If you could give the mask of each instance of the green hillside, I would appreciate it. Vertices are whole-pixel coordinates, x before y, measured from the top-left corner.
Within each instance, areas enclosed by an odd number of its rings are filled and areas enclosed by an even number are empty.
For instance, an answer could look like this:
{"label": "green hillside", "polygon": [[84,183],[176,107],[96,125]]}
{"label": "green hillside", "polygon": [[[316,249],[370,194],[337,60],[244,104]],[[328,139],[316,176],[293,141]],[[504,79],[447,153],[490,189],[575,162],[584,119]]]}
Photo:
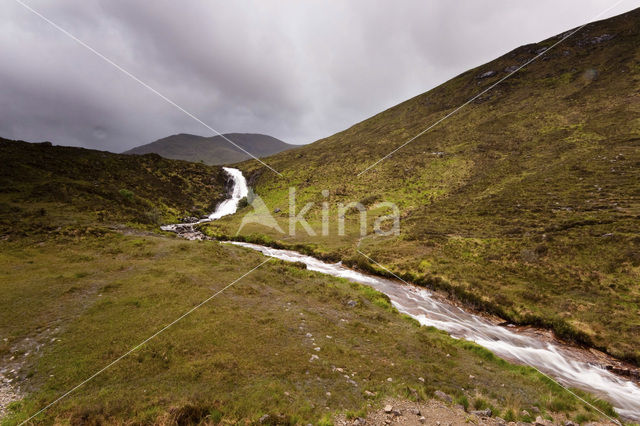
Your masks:
{"label": "green hillside", "polygon": [[[336,412],[354,418],[382,405],[388,396],[420,401],[432,399],[437,390],[454,398],[448,407],[476,422],[480,420],[469,411],[491,407],[493,415],[510,420],[533,420],[521,411],[580,421],[601,418],[599,414],[532,369],[510,365],[472,343],[456,340],[433,328],[423,327],[395,312],[387,298],[369,288],[302,269],[298,266],[272,260],[36,418],[36,424],[256,424],[264,415],[271,419],[267,424],[331,424]],[[167,237],[109,232],[102,235],[78,234],[45,239],[32,237],[0,242],[0,292],[4,306],[0,314],[0,361],[18,373],[6,375],[24,392],[22,401],[11,403],[2,424],[16,425],[193,307],[265,260],[260,254],[213,241],[191,242]],[[612,416],[611,405],[587,397]],[[470,412],[455,407],[459,403]]]}
{"label": "green hillside", "polygon": [[185,162],[165,159],[157,155],[131,156],[78,148],[54,146],[48,143],[36,144],[0,139],[0,235],[9,234],[16,235],[55,230],[60,227],[93,224],[110,225],[116,223],[129,223],[136,226],[155,227],[160,223],[174,222],[185,216],[201,215],[211,212],[219,201],[226,198],[226,175],[220,168]]}
{"label": "green hillside", "polygon": [[[125,152],[125,154],[142,154],[155,153],[167,158],[197,162],[213,165],[232,164],[252,158],[247,152],[257,157],[262,157],[275,154],[296,147],[271,136],[259,134],[230,133],[220,136],[206,137],[188,134],[179,134],[160,139],[154,142],[134,148]],[[231,140],[234,144],[225,139]]]}
{"label": "green hillside", "polygon": [[[640,115],[640,8],[626,14],[589,25],[440,124],[358,177],[360,172],[540,52],[559,41],[562,35],[518,48],[493,61],[466,72],[441,85],[332,136],[296,150],[271,156],[265,161],[285,176],[281,178],[253,160],[242,165],[255,191],[276,214],[282,228],[287,231],[289,186],[297,187],[297,212],[309,201],[316,202],[306,218],[319,235],[311,237],[299,226],[295,238],[252,223],[243,228],[240,237],[303,247],[325,257],[342,260],[381,273],[385,271],[358,253],[358,249],[402,277],[447,292],[468,304],[498,314],[512,322],[550,327],[562,336],[603,349],[614,355],[640,364]],[[357,210],[347,213],[347,236],[336,236],[337,203],[360,202],[369,207],[380,201],[394,201],[401,209],[400,236],[360,238]],[[234,236],[247,206],[240,214],[208,226],[212,235]],[[327,201],[331,208],[331,236],[321,236],[321,203]]]}
{"label": "green hillside", "polygon": [[[370,288],[305,270],[297,265],[272,260],[157,337],[31,421],[38,424],[243,424],[260,422],[268,424],[331,424],[338,413],[353,419],[383,406],[388,398],[427,402],[443,391],[452,399],[443,408],[473,422],[480,419],[470,411],[486,408],[508,420],[533,420],[524,410],[550,418],[583,421],[603,418],[594,410],[534,370],[509,364],[474,344],[457,340],[397,313],[386,296]],[[264,262],[261,254],[213,241],[185,241],[159,231],[156,222],[208,209],[225,193],[225,180],[218,168],[162,158],[156,155],[128,156],[82,149],[2,140],[0,144],[1,178],[0,297],[0,418],[3,425],[17,425],[190,309]],[[582,395],[614,417],[610,404]]]}

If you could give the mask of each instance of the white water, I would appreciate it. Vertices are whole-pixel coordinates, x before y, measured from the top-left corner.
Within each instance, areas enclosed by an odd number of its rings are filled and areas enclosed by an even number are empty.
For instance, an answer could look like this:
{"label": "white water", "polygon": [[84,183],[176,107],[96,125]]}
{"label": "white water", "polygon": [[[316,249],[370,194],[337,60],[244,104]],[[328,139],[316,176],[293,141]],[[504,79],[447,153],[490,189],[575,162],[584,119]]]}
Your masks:
{"label": "white water", "polygon": [[237,210],[240,200],[248,195],[248,188],[246,180],[241,171],[235,168],[223,167],[223,169],[231,178],[233,182],[233,187],[231,193],[231,197],[220,203],[216,208],[216,210],[205,219],[202,219],[195,222],[164,225],[159,228],[165,231],[183,233],[192,235],[188,239],[201,239],[201,234],[194,229],[194,225],[208,222],[219,219],[224,216],[234,214]]}
{"label": "white water", "polygon": [[[600,366],[582,361],[570,347],[554,344],[534,336],[516,332],[437,298],[429,291],[423,288],[358,272],[345,267],[338,263],[332,264],[293,251],[276,249],[260,245],[238,242],[229,242],[235,245],[259,251],[265,255],[287,261],[305,263],[310,270],[368,285],[389,296],[392,303],[400,312],[405,313],[418,320],[421,324],[434,327],[448,332],[453,337],[473,341],[505,359],[533,367],[557,380],[564,385],[579,388],[611,402],[622,417],[636,421],[640,420],[640,388],[633,382],[624,380]],[[247,195],[248,190],[245,178],[239,170],[231,168],[224,168],[234,181],[232,197],[219,205],[215,212],[202,222],[213,220],[236,212],[239,200]],[[169,225],[165,228],[177,225]]]}
{"label": "white water", "polygon": [[451,336],[473,341],[503,358],[533,367],[557,380],[564,385],[582,389],[611,402],[622,417],[640,421],[640,388],[632,382],[624,380],[601,367],[572,358],[572,351],[531,336],[522,335],[474,314],[468,312],[445,301],[436,299],[431,292],[423,288],[358,272],[345,267],[339,263],[331,264],[293,251],[276,249],[254,244],[239,242],[229,242],[232,244],[256,250],[268,256],[291,262],[303,262],[310,270],[368,285],[389,296],[392,303],[400,312],[405,313],[418,320],[421,324],[447,331]]}
{"label": "white water", "polygon": [[209,221],[216,220],[226,215],[234,214],[237,210],[239,201],[248,195],[248,189],[245,177],[239,169],[224,167],[223,170],[228,173],[234,182],[231,197],[219,204],[215,211],[208,218]]}

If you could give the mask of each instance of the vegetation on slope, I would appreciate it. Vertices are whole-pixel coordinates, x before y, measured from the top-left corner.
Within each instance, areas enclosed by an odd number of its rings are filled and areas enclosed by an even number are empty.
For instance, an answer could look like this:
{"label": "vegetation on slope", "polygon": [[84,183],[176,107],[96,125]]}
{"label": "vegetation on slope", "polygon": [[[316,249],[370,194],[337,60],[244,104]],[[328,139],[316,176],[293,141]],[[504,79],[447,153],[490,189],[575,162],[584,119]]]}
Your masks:
{"label": "vegetation on slope", "polygon": [[104,225],[116,223],[130,223],[139,226],[156,227],[159,223],[176,222],[180,217],[207,214],[215,209],[216,204],[227,196],[226,185],[227,176],[220,168],[185,162],[165,159],[157,155],[131,156],[78,148],[54,146],[47,143],[34,144],[0,139],[0,235],[47,231],[71,225],[99,223]]}
{"label": "vegetation on slope", "polygon": [[[471,304],[498,314],[511,321],[551,327],[562,336],[604,349],[615,356],[640,364],[640,107],[640,9],[589,25],[452,116],[358,177],[360,172],[540,52],[562,39],[561,35],[517,49],[335,135],[312,144],[268,158],[266,162],[284,175],[284,180],[254,161],[242,165],[253,187],[271,209],[281,209],[276,216],[285,232],[288,228],[288,187],[297,187],[297,211],[307,202],[316,202],[306,217],[320,235],[322,201],[331,205],[331,235],[310,237],[299,227],[295,238],[257,225],[246,226],[240,234],[291,245],[303,244],[318,254],[351,262],[372,270],[382,270],[355,250],[359,249],[399,275],[418,283],[443,289]],[[336,236],[336,203],[359,202],[370,207],[378,201],[394,201],[402,211],[400,236],[359,238],[357,210],[347,213],[347,236]],[[210,225],[209,233],[233,236],[239,228],[241,215]],[[321,190],[329,190],[329,197],[323,197]]]}
{"label": "vegetation on slope", "polygon": [[[391,397],[424,400],[443,390],[468,409],[491,407],[494,414],[510,420],[531,420],[522,410],[558,418],[558,414],[580,421],[599,418],[597,412],[530,368],[512,366],[472,343],[455,340],[434,329],[422,327],[394,310],[385,296],[369,288],[311,272],[296,265],[272,260],[34,419],[35,423],[107,424],[140,423],[169,424],[263,422],[274,424],[316,423],[329,425],[337,412],[357,417]],[[3,393],[9,386],[19,387],[22,399],[10,405],[2,424],[14,425],[22,421],[264,260],[258,253],[213,241],[191,242],[130,228],[142,226],[151,229],[144,214],[154,205],[174,215],[198,202],[205,208],[209,191],[216,196],[224,190],[219,169],[150,156],[132,157],[87,150],[5,141],[0,144],[3,160],[2,176],[4,209],[0,217],[7,233],[0,240],[0,372]],[[591,400],[613,416],[611,405]]]}
{"label": "vegetation on slope", "polygon": [[[440,389],[470,409],[491,407],[494,414],[512,420],[532,421],[522,410],[554,417],[559,411],[578,421],[598,418],[596,412],[532,369],[512,366],[472,343],[455,340],[440,332],[398,315],[385,296],[369,288],[304,270],[297,265],[272,260],[36,418],[36,423],[105,424],[140,423],[180,424],[256,422],[268,414],[267,424],[330,424],[335,412],[345,412],[350,417],[359,416],[391,395],[416,400],[429,399]],[[265,260],[259,253],[212,241],[190,242],[159,236],[127,236],[109,231],[101,235],[58,236],[46,239],[31,236],[11,242],[0,241],[0,294],[4,295],[0,312],[0,358],[21,363],[15,378],[29,394],[22,400],[11,405],[5,424],[19,423],[193,307]],[[597,401],[601,408],[612,414],[611,406]]]}
{"label": "vegetation on slope", "polygon": [[[142,154],[155,153],[167,158],[197,162],[201,162],[211,165],[219,165],[236,163],[252,158],[247,152],[257,157],[262,157],[275,154],[295,147],[269,135],[258,134],[228,133],[223,136],[206,137],[188,134],[179,134],[160,139],[154,142],[134,148],[125,152],[125,154]],[[234,144],[230,143],[230,139]]]}

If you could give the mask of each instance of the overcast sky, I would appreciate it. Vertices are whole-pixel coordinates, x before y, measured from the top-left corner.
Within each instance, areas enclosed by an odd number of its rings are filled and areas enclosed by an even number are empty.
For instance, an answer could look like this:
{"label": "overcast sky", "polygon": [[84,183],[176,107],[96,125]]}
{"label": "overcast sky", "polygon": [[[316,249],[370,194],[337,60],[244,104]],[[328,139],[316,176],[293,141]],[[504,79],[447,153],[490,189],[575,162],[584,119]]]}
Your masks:
{"label": "overcast sky", "polygon": [[[63,1],[21,0],[222,133],[229,132],[252,132],[269,134],[291,143],[307,143],[332,134],[415,95],[420,94],[462,72],[494,58],[522,44],[536,42],[589,21],[612,4],[613,0],[541,0],[530,2],[470,0],[372,1],[283,1],[67,0]],[[31,141],[50,140],[56,144],[88,147],[119,152],[177,132],[209,135],[213,133],[13,0],[4,0],[0,14],[0,136]],[[628,0],[601,17],[617,15],[640,5],[638,0]]]}

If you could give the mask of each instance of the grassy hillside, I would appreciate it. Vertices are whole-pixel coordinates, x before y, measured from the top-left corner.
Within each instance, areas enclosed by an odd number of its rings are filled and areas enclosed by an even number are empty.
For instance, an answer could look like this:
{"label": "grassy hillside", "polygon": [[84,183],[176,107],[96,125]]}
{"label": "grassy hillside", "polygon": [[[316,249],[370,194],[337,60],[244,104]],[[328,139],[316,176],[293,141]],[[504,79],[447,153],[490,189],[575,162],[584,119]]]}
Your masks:
{"label": "grassy hillside", "polygon": [[125,154],[142,154],[155,153],[167,158],[198,162],[213,165],[231,164],[243,161],[251,158],[243,149],[257,157],[262,157],[275,154],[295,147],[269,135],[257,134],[230,133],[223,135],[241,148],[240,149],[221,136],[206,137],[188,134],[179,134],[170,136],[145,145],[134,148],[125,152]]}
{"label": "grassy hillside", "polygon": [[[557,42],[561,35],[517,49],[335,135],[296,150],[269,157],[266,162],[285,176],[283,180],[254,161],[242,165],[254,188],[272,210],[278,208],[282,228],[288,230],[288,187],[296,186],[298,210],[307,202],[316,202],[306,217],[320,235],[322,201],[331,205],[331,236],[309,237],[300,226],[294,238],[253,224],[245,227],[240,234],[285,245],[301,244],[321,255],[385,272],[355,250],[360,250],[404,278],[446,291],[469,304],[501,315],[509,321],[550,327],[564,337],[599,347],[616,356],[640,363],[640,125],[640,9],[617,17],[593,23],[361,176],[360,172],[537,54]],[[370,206],[381,200],[395,202],[402,211],[400,236],[359,238],[357,210],[347,213],[347,236],[336,237],[336,203],[357,202]],[[211,234],[235,235],[242,214],[211,225]],[[326,199],[320,192],[326,189],[331,193]]]}
{"label": "grassy hillside", "polygon": [[[532,369],[510,365],[476,345],[451,338],[435,329],[423,327],[394,310],[385,296],[369,288],[311,272],[295,264],[287,264],[272,260],[36,418],[38,424],[198,424],[229,424],[259,422],[270,424],[331,424],[338,412],[352,419],[380,406],[391,396],[403,400],[430,400],[440,391],[452,396],[447,406],[474,422],[479,418],[464,410],[491,408],[494,416],[530,422],[537,414],[559,420],[569,417],[580,422],[599,418],[599,414]],[[212,241],[190,242],[148,232],[157,228],[147,213],[156,207],[169,218],[207,206],[217,194],[222,195],[224,182],[218,168],[160,158],[156,155],[126,156],[95,151],[3,140],[0,144],[2,192],[0,260],[0,416],[3,425],[18,424],[164,326],[264,261],[258,253]],[[612,406],[584,395],[612,416]]]}
{"label": "grassy hillside", "polygon": [[[560,419],[565,416],[582,422],[599,416],[560,387],[530,369],[509,365],[476,345],[454,339],[397,314],[386,297],[369,288],[314,273],[293,264],[271,261],[245,278],[37,418],[42,424],[248,424],[270,415],[265,424],[330,424],[335,413],[345,413],[350,418],[361,416],[390,396],[414,400],[432,399],[436,391],[444,391],[469,410],[491,407],[495,415],[510,420],[532,421],[522,410]],[[100,235],[82,235],[0,241],[0,292],[3,308],[0,313],[0,360],[18,373],[8,376],[28,394],[21,402],[12,403],[3,424],[17,424],[191,308],[265,260],[255,252],[211,241],[191,242],[159,236],[127,236],[110,232]],[[612,415],[611,407],[600,401],[595,403]],[[470,421],[478,421],[476,416],[465,414]]]}
{"label": "grassy hillside", "polygon": [[0,235],[47,231],[70,225],[130,223],[142,226],[156,226],[160,223],[177,221],[180,217],[205,214],[211,212],[219,201],[226,197],[226,174],[219,168],[161,158],[157,155],[130,156],[77,148],[54,146],[46,143],[36,144],[0,139]]}

